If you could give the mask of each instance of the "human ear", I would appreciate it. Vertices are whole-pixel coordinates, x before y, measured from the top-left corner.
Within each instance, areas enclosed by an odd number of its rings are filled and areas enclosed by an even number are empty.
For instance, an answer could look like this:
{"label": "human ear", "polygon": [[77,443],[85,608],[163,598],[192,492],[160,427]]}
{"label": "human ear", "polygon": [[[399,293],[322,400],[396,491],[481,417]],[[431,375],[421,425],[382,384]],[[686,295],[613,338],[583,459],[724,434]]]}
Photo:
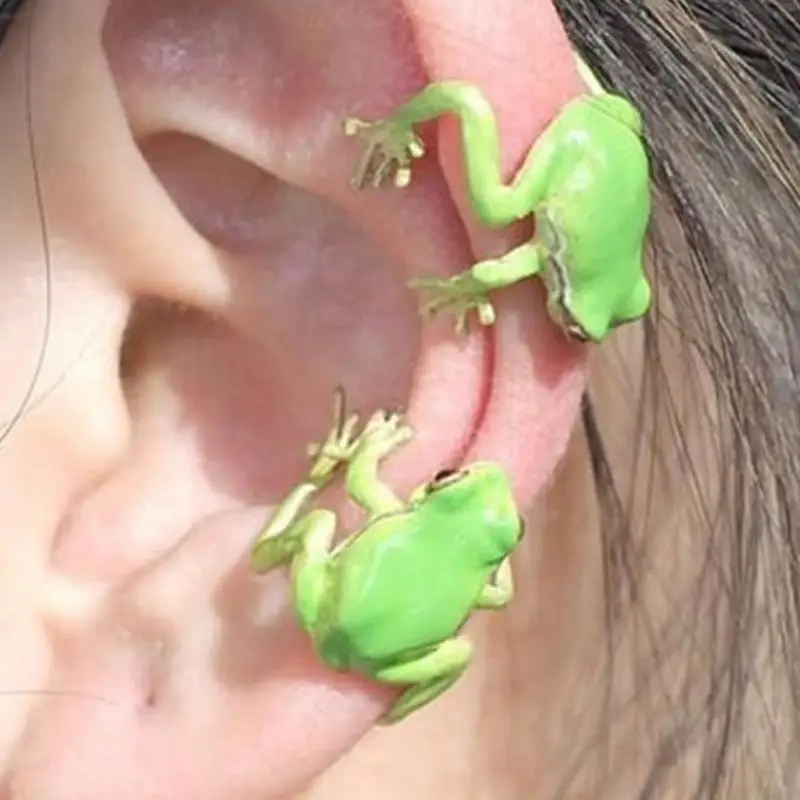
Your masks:
{"label": "human ear", "polygon": [[[74,257],[52,260],[56,278],[71,270],[116,298],[114,325],[97,334],[106,345],[100,379],[69,389],[72,403],[114,415],[83,450],[55,536],[42,535],[55,579],[44,600],[52,638],[54,686],[104,695],[111,705],[45,702],[28,732],[18,773],[19,790],[50,798],[88,796],[140,797],[144,779],[152,796],[233,797],[286,795],[318,775],[365,734],[393,697],[364,679],[333,674],[321,666],[291,620],[283,575],[259,580],[246,570],[246,550],[266,511],[251,505],[276,502],[302,475],[304,445],[324,433],[331,388],[341,382],[359,408],[402,405],[418,437],[386,466],[385,478],[401,494],[448,464],[477,459],[497,460],[508,470],[521,506],[532,504],[560,460],[575,422],[584,382],[585,350],[568,343],[549,321],[538,284],[516,287],[497,299],[498,325],[459,341],[446,321],[423,327],[405,283],[411,276],[460,271],[478,258],[508,249],[524,231],[487,235],[475,224],[464,201],[453,125],[443,124],[436,146],[405,193],[354,194],[347,181],[357,154],[340,130],[345,115],[382,116],[428,81],[454,76],[479,83],[499,114],[509,174],[562,103],[581,90],[564,35],[550,3],[503,0],[500,5],[410,2],[342,2],[331,15],[324,0],[269,4],[178,0],[40,1],[33,15],[36,140],[51,233]],[[64,324],[91,317],[97,306],[76,303]],[[58,391],[42,411],[57,426]],[[67,602],[68,585],[77,599],[91,585],[91,603]],[[75,759],[75,752],[91,753],[92,770]],[[21,35],[8,52],[23,60]]]}

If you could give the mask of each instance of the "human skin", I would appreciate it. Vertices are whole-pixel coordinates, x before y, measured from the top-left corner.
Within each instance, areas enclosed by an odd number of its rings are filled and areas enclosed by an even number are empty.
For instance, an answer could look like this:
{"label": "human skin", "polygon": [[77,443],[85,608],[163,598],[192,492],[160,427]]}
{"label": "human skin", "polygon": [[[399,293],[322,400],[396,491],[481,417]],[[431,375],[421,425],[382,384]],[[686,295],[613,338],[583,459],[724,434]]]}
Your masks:
{"label": "human skin", "polygon": [[[472,219],[461,180],[456,128],[446,120],[435,132],[438,156],[424,161],[407,192],[355,194],[348,183],[356,152],[341,132],[342,117],[385,115],[428,81],[458,78],[480,84],[499,116],[509,176],[554,113],[582,89],[563,29],[549,0],[403,0],[342,0],[332,16],[328,0],[277,3],[264,0],[38,0],[28,26],[18,23],[0,49],[0,242],[0,419],[12,419],[25,393],[43,342],[47,281],[27,122],[28,98],[50,250],[52,320],[34,405],[17,423],[0,448],[0,552],[4,658],[0,659],[1,702],[0,747],[8,796],[37,800],[271,798],[295,794],[315,780],[309,798],[372,797],[377,784],[388,798],[491,796],[547,797],[555,791],[575,736],[572,705],[600,703],[591,690],[602,645],[602,581],[583,450],[570,442],[589,372],[589,348],[567,342],[548,318],[539,284],[518,285],[496,297],[497,325],[459,342],[446,319],[423,328],[405,281],[418,275],[452,274],[525,240],[525,228],[487,232]],[[393,730],[372,730],[394,697],[388,689],[322,667],[292,620],[285,573],[258,579],[247,570],[247,548],[270,508],[302,472],[304,447],[327,423],[331,387],[340,382],[360,408],[403,405],[418,437],[386,465],[384,476],[401,494],[453,462],[495,459],[508,470],[519,503],[530,510],[513,609],[470,625],[476,661],[453,692]]]}

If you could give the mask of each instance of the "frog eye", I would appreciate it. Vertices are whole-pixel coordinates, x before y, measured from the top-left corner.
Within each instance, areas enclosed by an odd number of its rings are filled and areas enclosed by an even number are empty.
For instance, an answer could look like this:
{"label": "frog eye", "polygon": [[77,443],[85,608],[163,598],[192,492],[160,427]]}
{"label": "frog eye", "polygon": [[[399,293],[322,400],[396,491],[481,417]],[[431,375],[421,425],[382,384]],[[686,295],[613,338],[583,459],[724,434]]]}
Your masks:
{"label": "frog eye", "polygon": [[428,485],[428,493],[439,489],[460,479],[464,473],[460,471],[452,469],[443,469],[437,473]]}
{"label": "frog eye", "polygon": [[433,484],[437,484],[447,480],[449,478],[456,474],[456,471],[452,469],[445,469],[438,472],[434,477],[432,481]]}

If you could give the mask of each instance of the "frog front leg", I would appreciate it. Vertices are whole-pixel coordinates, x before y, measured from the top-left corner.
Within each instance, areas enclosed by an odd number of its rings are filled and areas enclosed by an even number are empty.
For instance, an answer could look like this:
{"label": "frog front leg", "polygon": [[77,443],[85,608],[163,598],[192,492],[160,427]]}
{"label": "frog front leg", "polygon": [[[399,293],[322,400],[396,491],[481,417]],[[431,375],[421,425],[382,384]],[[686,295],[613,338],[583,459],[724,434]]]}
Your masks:
{"label": "frog front leg", "polygon": [[378,187],[394,174],[395,186],[404,187],[410,182],[413,159],[422,158],[425,152],[424,144],[415,131],[415,126],[448,115],[455,115],[460,122],[461,140],[468,190],[473,207],[483,223],[496,228],[504,227],[531,214],[545,193],[549,177],[548,168],[556,146],[552,136],[543,135],[531,149],[524,163],[510,184],[503,182],[501,170],[501,147],[499,129],[494,112],[486,97],[477,86],[463,81],[443,81],[428,85],[387,119],[369,122],[353,118],[345,120],[344,131],[347,136],[358,136],[366,142],[365,153],[352,179],[353,188]]}
{"label": "frog front leg", "polygon": [[[263,573],[290,562],[294,605],[301,623],[307,632],[314,637],[327,586],[327,569],[336,532],[336,518],[333,512],[325,509],[314,510],[298,518],[300,509],[318,487],[319,481],[333,471],[338,460],[349,461],[345,480],[347,491],[351,498],[366,511],[369,518],[402,509],[404,505],[378,477],[378,470],[381,460],[411,438],[414,431],[403,423],[401,415],[378,410],[369,420],[360,436],[353,442],[350,437],[355,423],[341,424],[341,413],[334,415],[338,420],[324,445],[310,447],[311,452],[318,455],[310,474],[318,476],[316,481],[308,480],[295,489],[275,512],[259,537],[251,553],[251,564],[256,572]],[[327,459],[322,470],[321,459]]]}
{"label": "frog front leg", "polygon": [[355,450],[357,442],[354,433],[359,420],[356,414],[346,415],[343,390],[337,390],[334,397],[333,424],[324,443],[310,445],[308,449],[309,455],[313,460],[306,478],[295,486],[273,512],[259,533],[251,551],[251,565],[256,572],[264,573],[290,560],[299,547],[296,527],[305,508],[311,499],[328,485],[341,464],[347,462]]}
{"label": "frog front leg", "polygon": [[389,684],[409,686],[381,720],[384,725],[398,722],[420,708],[430,703],[454,685],[468,667],[472,657],[473,647],[466,638],[456,637],[445,641],[418,658],[405,663],[386,667],[376,672],[375,676],[378,681]]}
{"label": "frog front leg", "polygon": [[402,510],[405,505],[386,484],[382,482],[378,474],[381,461],[411,439],[414,433],[410,427],[404,424],[402,414],[378,411],[370,418],[356,446],[348,464],[346,476],[346,490],[351,499],[366,511],[369,519],[389,513]]}
{"label": "frog front leg", "polygon": [[455,316],[455,327],[458,334],[466,331],[469,312],[476,309],[479,323],[484,326],[494,325],[496,315],[490,297],[490,292],[513,285],[526,278],[536,276],[542,270],[543,256],[541,245],[535,240],[518,247],[502,257],[479,262],[470,269],[451,278],[424,277],[408,280],[409,288],[420,291],[423,297],[420,309],[424,318],[432,317],[444,311],[451,313]]}
{"label": "frog front leg", "polygon": [[403,502],[377,477],[381,460],[413,437],[413,429],[403,424],[402,415],[381,410],[373,414],[358,437],[353,436],[358,420],[356,414],[345,419],[343,395],[337,393],[334,411],[334,423],[325,443],[311,445],[308,450],[314,461],[305,480],[296,486],[273,512],[258,536],[251,552],[251,565],[256,572],[265,573],[292,560],[302,548],[307,527],[307,518],[300,516],[310,499],[325,487],[341,464],[349,462],[346,474],[346,490],[351,499],[364,509],[370,518],[403,508]]}
{"label": "frog front leg", "polygon": [[[547,193],[550,181],[550,166],[558,148],[554,125],[537,140],[512,182],[506,185],[502,180],[500,138],[496,118],[486,98],[477,87],[457,80],[430,84],[388,119],[371,123],[350,119],[345,122],[345,134],[364,138],[367,144],[365,154],[352,181],[356,189],[369,185],[380,186],[394,170],[396,186],[405,186],[410,181],[412,160],[424,155],[424,147],[413,127],[446,114],[456,115],[461,122],[461,138],[468,189],[472,206],[483,223],[492,227],[502,227],[532,215]],[[421,312],[426,319],[444,311],[454,313],[457,333],[464,333],[469,312],[475,308],[481,325],[488,326],[495,322],[495,312],[489,296],[492,291],[510,286],[541,271],[543,261],[540,246],[530,241],[498,259],[484,261],[452,278],[422,278],[409,281],[409,287],[422,292]]]}
{"label": "frog front leg", "polygon": [[310,512],[295,522],[280,535],[262,541],[254,553],[254,565],[259,572],[291,561],[291,578],[293,603],[298,619],[305,630],[314,638],[327,586],[327,569],[336,532],[336,516],[331,510],[319,509]]}

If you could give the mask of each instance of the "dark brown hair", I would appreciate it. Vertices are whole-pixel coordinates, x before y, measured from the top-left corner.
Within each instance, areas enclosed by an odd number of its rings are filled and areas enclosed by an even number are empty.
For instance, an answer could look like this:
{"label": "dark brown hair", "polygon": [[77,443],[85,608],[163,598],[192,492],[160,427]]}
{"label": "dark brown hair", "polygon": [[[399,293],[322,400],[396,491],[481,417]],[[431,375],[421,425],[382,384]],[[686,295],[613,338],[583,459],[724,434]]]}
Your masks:
{"label": "dark brown hair", "polygon": [[[800,688],[800,435],[798,391],[800,275],[800,4],[797,0],[555,0],[573,42],[606,85],[632,98],[644,113],[657,190],[650,254],[659,307],[643,329],[643,378],[634,401],[651,463],[627,469],[627,482],[602,443],[605,426],[587,397],[583,417],[603,519],[609,632],[608,695],[639,709],[651,740],[649,766],[628,797],[661,797],[678,771],[685,798],[800,797],[797,750]],[[663,536],[683,537],[684,561],[694,558],[690,580],[677,596],[662,584],[660,605],[668,598],[669,611],[654,611],[656,590],[646,590],[651,548],[664,549]],[[633,689],[621,698],[613,683],[617,643],[633,639]],[[664,524],[664,493],[674,501],[682,532]],[[641,500],[635,524],[632,497]]]}

